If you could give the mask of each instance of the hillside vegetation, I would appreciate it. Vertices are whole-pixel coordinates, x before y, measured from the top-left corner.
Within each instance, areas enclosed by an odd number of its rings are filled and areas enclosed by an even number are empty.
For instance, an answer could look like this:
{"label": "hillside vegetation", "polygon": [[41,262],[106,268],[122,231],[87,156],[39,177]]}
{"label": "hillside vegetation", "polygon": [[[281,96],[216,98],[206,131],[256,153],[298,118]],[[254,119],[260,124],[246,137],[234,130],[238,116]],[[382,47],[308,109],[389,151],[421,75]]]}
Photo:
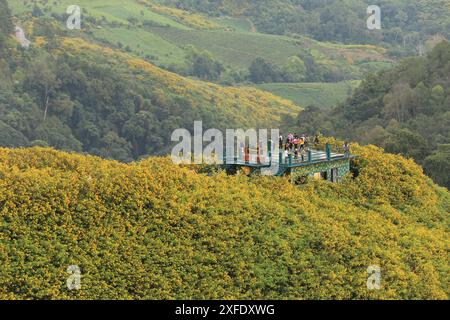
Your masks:
{"label": "hillside vegetation", "polygon": [[[316,130],[384,145],[389,152],[401,152],[423,164],[428,173],[441,185],[448,185],[449,141],[449,44],[443,41],[427,57],[411,58],[388,70],[367,77],[346,103],[327,111],[311,106],[294,118],[302,109],[290,101],[246,85],[262,86],[298,102],[297,88],[307,88],[301,94],[306,96],[316,87],[328,97],[315,93],[309,98],[323,105],[344,92],[342,84],[294,84],[292,83],[336,81],[359,78],[364,72],[384,69],[393,61],[387,57],[386,39],[356,44],[359,35],[352,27],[359,22],[346,16],[352,5],[363,6],[360,0],[346,0],[339,9],[335,0],[218,1],[79,0],[83,13],[83,29],[70,31],[65,28],[69,0],[0,1],[0,299],[449,299],[449,266],[448,262],[450,195],[448,189],[437,186],[414,160],[387,153],[378,147],[351,144],[351,152],[360,156],[352,161],[352,173],[339,184],[313,180],[296,187],[285,177],[229,176],[216,168],[178,166],[164,156],[171,150],[170,133],[179,127],[192,130],[193,122],[202,119],[204,128],[281,128],[312,133]],[[421,10],[405,1],[394,1],[389,19],[411,21],[417,16],[421,30],[405,26],[405,33],[387,27],[387,34],[403,40],[416,31],[419,41],[447,29],[444,5],[437,12],[426,6]],[[367,290],[368,266],[381,267],[381,289]],[[81,290],[68,290],[69,265],[81,268]],[[32,45],[24,49],[13,37],[14,25],[21,25]],[[327,24],[309,31],[309,23],[328,20],[337,26],[329,36],[314,33],[327,30]],[[344,142],[321,137],[321,142],[341,147]],[[417,43],[405,40],[400,56]],[[210,9],[220,3],[219,11]]]}
{"label": "hillside vegetation", "polygon": [[[300,65],[306,65],[306,70],[299,75],[300,79],[280,79],[275,82],[328,81],[345,80],[361,78],[365,72],[380,68],[380,64],[392,64],[392,59],[386,56],[386,50],[378,46],[353,46],[315,41],[301,34],[283,35],[276,35],[257,32],[250,26],[244,27],[250,22],[245,18],[214,17],[174,7],[166,6],[160,2],[147,0],[82,0],[77,3],[82,8],[82,32],[75,30],[69,35],[78,37],[83,36],[115,48],[124,49],[161,67],[181,74],[202,78],[202,73],[191,65],[196,62],[191,59],[192,46],[201,53],[201,59],[211,59],[222,65],[224,70],[218,77],[211,80],[229,84],[250,81],[249,68],[256,59],[261,58],[279,68],[278,75],[283,75],[286,69],[293,69],[289,62],[294,57],[300,59]],[[9,1],[13,11],[21,23],[25,23],[34,17],[41,20],[54,19],[64,28],[68,15],[64,13],[68,6],[73,4],[71,0],[61,0],[50,2],[46,0],[26,1]],[[29,28],[29,37],[33,38],[33,28]]]}
{"label": "hillside vegetation", "polygon": [[[372,146],[362,148],[355,145],[352,150],[362,156],[356,164],[360,175],[341,184],[312,182],[300,188],[289,184],[288,179],[238,176],[228,176],[222,173],[208,176],[174,165],[167,158],[150,158],[137,163],[123,164],[94,157],[70,154],[42,148],[24,149],[0,149],[0,299],[308,299],[448,299],[448,213],[450,209],[450,195],[448,191],[433,184],[413,161],[387,154]],[[369,265],[380,265],[382,274],[382,290],[369,291],[366,286]],[[78,265],[82,272],[82,289],[69,291],[66,286],[68,265]]]}

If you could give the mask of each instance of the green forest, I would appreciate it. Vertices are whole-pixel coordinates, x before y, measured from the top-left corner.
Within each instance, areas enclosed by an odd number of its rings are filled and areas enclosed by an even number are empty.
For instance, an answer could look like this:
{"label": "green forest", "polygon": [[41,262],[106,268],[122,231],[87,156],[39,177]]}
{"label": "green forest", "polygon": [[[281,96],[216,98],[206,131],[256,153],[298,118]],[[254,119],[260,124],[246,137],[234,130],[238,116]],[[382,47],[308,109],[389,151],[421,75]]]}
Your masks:
{"label": "green forest", "polygon": [[400,43],[404,46],[414,47],[419,41],[427,36],[439,33],[446,37],[450,37],[450,6],[447,0],[418,0],[414,1],[388,0],[376,1],[377,5],[383,8],[383,27],[381,33],[371,35],[364,27],[366,23],[366,8],[375,3],[367,0],[253,0],[246,1],[231,0],[162,0],[161,2],[181,8],[199,11],[218,16],[226,15],[246,17],[252,21],[258,30],[271,34],[305,34],[321,41],[337,41],[345,43],[373,43],[378,44],[382,42],[396,46]]}
{"label": "green forest", "polygon": [[314,106],[309,106],[290,124],[294,127],[299,127],[308,132],[321,132],[326,135],[336,136],[341,138],[366,144],[375,144],[384,148],[387,152],[398,153],[415,159],[436,182],[449,188],[450,182],[450,42],[443,42],[436,46],[428,56],[410,58],[406,59],[393,68],[367,77],[355,91],[352,97],[331,110],[324,110]]}

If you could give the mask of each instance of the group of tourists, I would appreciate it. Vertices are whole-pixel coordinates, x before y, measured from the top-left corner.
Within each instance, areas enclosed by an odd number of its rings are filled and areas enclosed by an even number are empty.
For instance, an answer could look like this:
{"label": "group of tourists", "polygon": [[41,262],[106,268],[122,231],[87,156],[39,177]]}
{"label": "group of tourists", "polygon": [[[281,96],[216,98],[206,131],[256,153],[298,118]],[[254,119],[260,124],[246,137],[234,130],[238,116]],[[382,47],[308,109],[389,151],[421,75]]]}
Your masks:
{"label": "group of tourists", "polygon": [[[286,163],[288,163],[290,154],[293,158],[293,159],[298,161],[300,158],[303,163],[307,157],[308,152],[313,148],[317,148],[318,145],[320,145],[320,139],[318,134],[313,137],[309,137],[308,135],[304,134],[301,135],[289,133],[285,139],[281,134],[279,137],[279,145],[280,151],[283,155]],[[350,143],[346,140],[342,147],[345,157],[349,157],[351,155],[350,150]]]}
{"label": "group of tourists", "polygon": [[285,140],[280,134],[279,141],[280,150],[284,150],[284,156],[286,163],[288,160],[289,154],[293,154],[293,158],[296,160],[301,159],[301,162],[305,160],[307,153],[310,147],[312,141],[315,145],[319,144],[319,137],[315,136],[313,142],[307,134],[299,135],[296,133],[289,133]]}
{"label": "group of tourists", "polygon": [[[308,156],[309,151],[316,148],[320,145],[320,136],[318,135],[311,137],[305,134],[299,135],[295,133],[290,133],[284,138],[281,134],[279,137],[279,148],[280,154],[284,159],[285,163],[289,163],[289,158],[297,162],[300,161],[302,162],[309,159]],[[261,141],[257,143],[256,154],[251,154],[251,148],[243,142],[241,142],[240,149],[240,158],[245,160],[245,162],[252,162],[251,157],[255,155],[257,163],[261,163],[262,142]],[[342,148],[346,157],[350,157],[350,144],[346,141]]]}

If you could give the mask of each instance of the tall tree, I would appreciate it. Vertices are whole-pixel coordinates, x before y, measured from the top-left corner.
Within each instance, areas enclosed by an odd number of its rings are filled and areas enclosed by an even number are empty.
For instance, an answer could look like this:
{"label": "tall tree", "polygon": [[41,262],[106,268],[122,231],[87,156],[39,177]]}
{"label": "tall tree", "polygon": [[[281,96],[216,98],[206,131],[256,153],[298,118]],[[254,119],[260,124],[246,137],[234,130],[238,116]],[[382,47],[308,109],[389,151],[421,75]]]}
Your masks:
{"label": "tall tree", "polygon": [[50,58],[46,57],[40,57],[30,68],[28,77],[26,82],[25,87],[35,92],[39,95],[40,99],[40,103],[42,107],[43,111],[43,116],[45,122],[48,114],[50,103],[50,98],[55,94],[55,90],[60,86],[60,82],[57,78],[56,73],[53,69],[54,62]]}
{"label": "tall tree", "polygon": [[7,0],[0,0],[0,58],[2,58],[5,54],[4,50],[6,41],[9,34],[13,32],[13,26],[11,18],[11,12],[6,1]]}

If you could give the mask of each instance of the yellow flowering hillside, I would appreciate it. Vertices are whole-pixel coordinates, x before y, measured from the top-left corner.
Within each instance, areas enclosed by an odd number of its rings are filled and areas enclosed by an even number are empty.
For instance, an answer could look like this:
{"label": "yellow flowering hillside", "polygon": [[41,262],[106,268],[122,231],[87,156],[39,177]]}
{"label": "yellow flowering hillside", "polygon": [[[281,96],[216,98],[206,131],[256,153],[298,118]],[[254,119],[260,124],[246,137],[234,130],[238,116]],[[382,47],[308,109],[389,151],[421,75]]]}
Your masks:
{"label": "yellow flowering hillside", "polygon": [[[397,156],[384,154],[379,148],[353,146],[353,152],[361,155],[356,164],[359,176],[347,179],[342,183],[312,182],[300,187],[293,186],[285,178],[230,176],[220,173],[209,176],[172,164],[168,158],[150,158],[137,163],[125,164],[84,155],[70,154],[43,148],[0,150],[0,299],[42,298],[51,299],[236,299],[310,299],[314,298],[359,299],[448,299],[449,287],[448,244],[448,218],[450,199],[448,191],[433,184],[413,161]],[[66,283],[69,276],[66,269],[73,264],[81,269],[81,290],[69,290]],[[376,265],[381,268],[381,289],[369,291],[367,267]]]}

